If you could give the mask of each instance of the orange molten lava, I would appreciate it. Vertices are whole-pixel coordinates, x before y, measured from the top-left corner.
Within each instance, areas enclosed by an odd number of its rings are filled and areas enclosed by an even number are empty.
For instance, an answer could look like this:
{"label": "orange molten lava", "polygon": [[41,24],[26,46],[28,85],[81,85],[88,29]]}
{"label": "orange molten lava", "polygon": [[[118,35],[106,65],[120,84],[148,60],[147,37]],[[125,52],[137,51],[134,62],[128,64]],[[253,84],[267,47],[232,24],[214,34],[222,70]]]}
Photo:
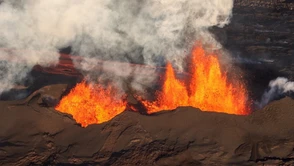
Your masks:
{"label": "orange molten lava", "polygon": [[116,95],[115,89],[111,87],[104,88],[99,85],[95,85],[93,88],[88,86],[85,82],[77,84],[75,88],[71,90],[71,91],[67,96],[63,97],[56,109],[62,112],[67,113],[72,115],[74,119],[84,127],[85,127],[91,124],[97,124],[102,123],[108,121],[125,110],[126,106],[126,102],[122,99],[118,99],[112,96]]}
{"label": "orange molten lava", "polygon": [[185,86],[183,82],[177,80],[173,69],[171,64],[167,62],[166,70],[163,87],[161,92],[157,92],[157,100],[153,102],[146,101],[142,100],[143,105],[144,104],[148,111],[148,113],[154,113],[163,110],[168,110],[173,109],[179,106],[188,106],[189,97]]}
{"label": "orange molten lava", "polygon": [[229,84],[226,74],[222,74],[217,55],[207,55],[201,46],[195,48],[192,52],[190,70],[189,68],[190,78],[186,82],[186,84],[176,79],[174,71],[170,63],[168,63],[164,79],[163,87],[162,91],[157,92],[157,100],[152,102],[148,101],[142,101],[149,113],[154,113],[163,110],[172,110],[179,106],[192,106],[204,110],[228,113],[242,115],[249,114],[246,106],[247,94],[244,87],[241,83]]}

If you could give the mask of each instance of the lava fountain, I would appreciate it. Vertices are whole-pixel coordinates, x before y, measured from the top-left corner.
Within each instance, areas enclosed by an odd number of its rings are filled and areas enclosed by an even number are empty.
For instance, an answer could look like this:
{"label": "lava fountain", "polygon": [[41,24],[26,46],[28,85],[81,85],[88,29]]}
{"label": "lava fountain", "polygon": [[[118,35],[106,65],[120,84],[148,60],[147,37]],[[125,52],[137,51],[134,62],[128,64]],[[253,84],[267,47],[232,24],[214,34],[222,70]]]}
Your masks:
{"label": "lava fountain", "polygon": [[121,98],[117,98],[117,90],[111,86],[103,87],[100,85],[96,84],[92,87],[88,85],[83,81],[75,86],[67,96],[63,97],[56,109],[61,112],[71,114],[76,121],[81,124],[84,128],[90,124],[97,124],[105,122],[110,120],[125,110],[126,106],[126,101],[124,100],[124,96]]}
{"label": "lava fountain", "polygon": [[[247,92],[244,86],[240,80],[235,80],[234,83],[230,83],[227,77],[227,74],[222,72],[217,54],[207,54],[202,46],[197,46],[192,51],[190,59],[190,63],[188,73],[189,73],[188,77],[183,80],[177,79],[171,63],[167,63],[161,90],[156,92],[154,101],[148,101],[139,96],[138,98],[147,110],[148,115],[154,113],[164,110],[173,110],[180,106],[192,106],[207,111],[221,112],[231,114],[244,115],[249,114],[249,110],[247,106]],[[125,110],[127,106],[126,96],[125,95],[121,98],[117,98],[117,90],[110,86],[104,87],[98,84],[91,86],[83,82],[76,85],[67,96],[63,97],[56,109],[62,112],[67,113],[72,115],[74,119],[84,127],[88,126],[90,124],[99,124],[110,120]]]}
{"label": "lava fountain", "polygon": [[228,82],[227,75],[222,73],[217,54],[207,54],[204,50],[202,46],[198,46],[193,49],[191,56],[189,70],[189,77],[184,81],[180,81],[175,77],[175,73],[170,63],[167,63],[166,70],[162,90],[156,92],[156,101],[150,101],[142,100],[142,102],[145,106],[150,114],[163,110],[172,110],[180,106],[192,106],[204,110],[228,113],[230,114],[245,115],[249,113],[249,109],[247,107],[247,93],[245,87],[241,82],[235,81],[234,84]]}

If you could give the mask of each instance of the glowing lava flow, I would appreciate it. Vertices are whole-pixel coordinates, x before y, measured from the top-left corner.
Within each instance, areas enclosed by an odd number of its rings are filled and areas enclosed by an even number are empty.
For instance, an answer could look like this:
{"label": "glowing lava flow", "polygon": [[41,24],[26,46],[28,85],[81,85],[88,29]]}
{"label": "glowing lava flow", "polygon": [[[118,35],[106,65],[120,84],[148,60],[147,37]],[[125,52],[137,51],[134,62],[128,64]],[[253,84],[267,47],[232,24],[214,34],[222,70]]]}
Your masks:
{"label": "glowing lava flow", "polygon": [[104,88],[100,85],[96,85],[92,88],[88,86],[85,82],[77,84],[75,88],[71,90],[71,91],[67,96],[63,97],[56,109],[61,112],[71,114],[75,120],[79,123],[84,127],[88,126],[90,124],[97,124],[105,122],[110,120],[116,116],[124,111],[126,107],[126,103],[123,99],[119,99],[115,98],[115,90],[111,87]]}
{"label": "glowing lava flow", "polygon": [[[210,55],[206,54],[203,48],[199,46],[194,48],[192,52],[189,69],[189,77],[185,81],[181,81],[176,78],[174,70],[171,64],[167,63],[162,90],[157,92],[155,101],[147,101],[138,96],[138,98],[146,108],[148,113],[150,114],[164,110],[172,110],[180,106],[192,106],[205,111],[209,111],[222,112],[232,114],[244,115],[249,113],[247,107],[247,93],[245,87],[239,82],[235,80],[234,84],[228,82],[227,76],[221,72],[220,64],[218,60],[218,56],[214,54]],[[124,97],[120,99],[113,97],[117,95],[117,91],[111,87],[104,88],[100,85],[96,85],[92,88],[84,82],[82,82],[75,87],[67,96],[63,97],[56,109],[62,112],[71,114],[76,121],[84,127],[88,126],[89,124],[102,123],[110,120],[125,110],[127,104]]]}
{"label": "glowing lava flow", "polygon": [[156,92],[157,100],[152,102],[143,100],[142,102],[147,109],[149,114],[164,110],[172,110],[179,106],[191,106],[205,110],[233,114],[244,115],[249,113],[247,107],[246,108],[247,94],[243,85],[239,83],[232,84],[228,83],[227,76],[222,74],[217,55],[207,55],[201,46],[195,48],[192,52],[190,70],[189,68],[190,77],[185,84],[176,79],[173,68],[169,62],[167,65],[162,91]]}
{"label": "glowing lava flow", "polygon": [[161,110],[168,110],[173,109],[179,106],[188,106],[189,97],[185,86],[184,83],[176,79],[175,73],[170,63],[167,63],[165,76],[164,78],[164,82],[162,90],[163,91],[157,92],[157,97],[156,101],[153,102],[147,101],[142,100],[142,102],[145,106],[147,109],[149,114],[157,112]]}

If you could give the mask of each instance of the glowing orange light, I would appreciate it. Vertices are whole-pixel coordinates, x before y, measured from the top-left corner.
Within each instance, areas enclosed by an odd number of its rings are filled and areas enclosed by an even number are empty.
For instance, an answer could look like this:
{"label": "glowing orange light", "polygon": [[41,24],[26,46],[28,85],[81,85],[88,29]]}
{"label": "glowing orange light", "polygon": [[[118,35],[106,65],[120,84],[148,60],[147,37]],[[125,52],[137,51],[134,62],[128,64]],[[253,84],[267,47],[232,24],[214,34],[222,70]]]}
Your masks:
{"label": "glowing orange light", "polygon": [[105,88],[99,85],[96,85],[92,88],[84,82],[83,82],[76,85],[67,96],[63,97],[56,109],[61,112],[67,113],[72,115],[74,119],[84,127],[88,126],[90,124],[97,124],[105,122],[110,120],[125,110],[126,106],[126,102],[122,99],[119,99],[114,97],[116,93],[115,89],[109,86]]}
{"label": "glowing orange light", "polygon": [[157,96],[156,101],[151,102],[142,100],[142,102],[148,110],[148,113],[152,113],[164,110],[172,110],[179,106],[192,106],[203,110],[243,115],[248,114],[248,110],[246,106],[247,96],[246,90],[241,83],[237,83],[233,84],[229,83],[226,75],[222,74],[217,55],[207,55],[202,47],[198,46],[192,51],[191,60],[191,64],[189,68],[190,78],[188,78],[186,85],[182,82],[176,79],[173,68],[170,63],[167,64],[164,82],[162,90],[157,92]]}
{"label": "glowing orange light", "polygon": [[[247,93],[245,87],[241,82],[236,80],[234,83],[229,83],[226,73],[222,73],[217,54],[207,54],[200,45],[192,50],[189,69],[189,77],[182,81],[178,80],[172,67],[171,63],[167,63],[161,91],[157,91],[155,101],[151,101],[143,100],[142,97],[138,97],[138,98],[146,108],[149,114],[155,113],[164,110],[172,110],[180,106],[192,106],[200,109],[204,111],[211,111],[228,113],[230,114],[245,115],[249,113],[247,106]],[[127,104],[125,100],[126,95],[121,98],[117,98],[117,92],[112,86],[104,87],[97,84],[91,87],[84,82],[77,84],[67,96],[63,97],[56,109],[56,110],[73,115],[73,118],[84,127],[88,126],[90,124],[99,124],[110,120],[125,110]]]}

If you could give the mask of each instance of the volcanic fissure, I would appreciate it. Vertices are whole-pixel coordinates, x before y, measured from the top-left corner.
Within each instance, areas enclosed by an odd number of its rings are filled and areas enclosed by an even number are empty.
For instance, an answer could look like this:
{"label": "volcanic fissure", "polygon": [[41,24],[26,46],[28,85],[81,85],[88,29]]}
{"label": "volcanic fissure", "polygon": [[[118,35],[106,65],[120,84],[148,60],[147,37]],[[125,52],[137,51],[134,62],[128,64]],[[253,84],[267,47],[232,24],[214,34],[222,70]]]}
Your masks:
{"label": "volcanic fissure", "polygon": [[[177,78],[171,63],[167,61],[165,72],[161,80],[161,89],[156,91],[154,95],[155,99],[151,101],[144,98],[144,96],[134,95],[136,99],[146,110],[147,114],[151,114],[166,110],[173,110],[180,106],[190,106],[198,108],[204,111],[212,111],[240,115],[246,115],[250,113],[246,88],[241,78],[233,82],[229,80],[226,72],[222,72],[221,65],[219,61],[219,55],[216,53],[207,53],[202,45],[198,45],[193,48],[189,59],[188,76],[182,80]],[[99,84],[87,84],[85,80],[73,88],[68,95],[64,96],[56,107],[56,110],[65,113],[71,114],[76,121],[85,127],[91,124],[99,124],[110,120],[127,109],[135,111],[139,111],[138,108],[128,106],[126,98],[127,98],[127,94],[121,94],[115,86],[108,84],[106,87]]]}

